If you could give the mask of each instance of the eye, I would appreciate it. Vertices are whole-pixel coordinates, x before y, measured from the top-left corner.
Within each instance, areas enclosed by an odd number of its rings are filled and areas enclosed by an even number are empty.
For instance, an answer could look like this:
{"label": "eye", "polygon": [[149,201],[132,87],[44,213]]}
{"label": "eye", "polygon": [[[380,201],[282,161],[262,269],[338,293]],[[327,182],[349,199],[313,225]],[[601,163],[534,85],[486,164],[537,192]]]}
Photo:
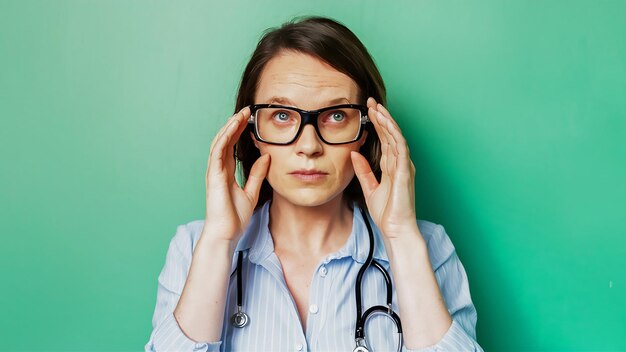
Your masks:
{"label": "eye", "polygon": [[290,114],[284,111],[279,111],[274,114],[275,119],[276,119],[281,122],[286,122],[289,120],[290,116]]}
{"label": "eye", "polygon": [[330,114],[330,118],[335,122],[340,122],[344,120],[345,118],[345,114],[341,111],[335,111]]}

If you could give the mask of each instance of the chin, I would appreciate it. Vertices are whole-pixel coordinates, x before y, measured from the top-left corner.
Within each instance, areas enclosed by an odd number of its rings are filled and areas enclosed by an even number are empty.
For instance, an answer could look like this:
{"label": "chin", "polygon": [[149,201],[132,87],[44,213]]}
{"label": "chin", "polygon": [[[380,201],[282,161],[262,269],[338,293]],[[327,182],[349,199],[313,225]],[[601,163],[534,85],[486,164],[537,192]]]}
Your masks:
{"label": "chin", "polygon": [[291,203],[298,206],[306,206],[310,207],[319,206],[328,203],[336,197],[341,195],[341,191],[337,194],[333,193],[328,190],[323,190],[311,188],[301,188],[303,189],[291,190],[284,192],[277,192],[280,196],[284,198]]}

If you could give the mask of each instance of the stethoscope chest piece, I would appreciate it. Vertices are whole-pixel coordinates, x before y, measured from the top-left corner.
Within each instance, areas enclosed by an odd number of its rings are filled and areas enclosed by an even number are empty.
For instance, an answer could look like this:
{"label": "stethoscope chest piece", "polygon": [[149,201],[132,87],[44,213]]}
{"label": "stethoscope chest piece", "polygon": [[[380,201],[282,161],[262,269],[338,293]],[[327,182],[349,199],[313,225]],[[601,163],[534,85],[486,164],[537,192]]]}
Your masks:
{"label": "stethoscope chest piece", "polygon": [[[356,345],[352,352],[369,352],[365,337],[365,325],[370,316],[377,314],[383,314],[391,318],[397,327],[398,333],[398,351],[401,351],[402,345],[402,330],[400,318],[392,309],[392,296],[393,290],[391,281],[391,277],[385,268],[373,258],[374,247],[375,241],[372,228],[365,210],[360,208],[361,213],[368,231],[370,246],[367,259],[357,274],[355,291],[356,313],[355,341]],[[387,299],[386,306],[380,305],[372,306],[363,313],[361,286],[361,282],[365,272],[370,265],[380,271],[385,280],[387,291]],[[230,321],[232,325],[237,328],[242,328],[249,324],[249,316],[242,310],[243,302],[243,289],[242,277],[243,251],[238,251],[236,271],[237,275],[237,310],[231,317]]]}
{"label": "stethoscope chest piece", "polygon": [[368,349],[364,338],[357,338],[356,341],[357,345],[353,350],[353,352],[369,352],[369,349]]}
{"label": "stethoscope chest piece", "polygon": [[241,307],[238,307],[238,311],[234,314],[232,315],[231,319],[231,323],[234,327],[241,328],[245,327],[248,323],[249,322],[249,318],[247,314],[241,310]]}

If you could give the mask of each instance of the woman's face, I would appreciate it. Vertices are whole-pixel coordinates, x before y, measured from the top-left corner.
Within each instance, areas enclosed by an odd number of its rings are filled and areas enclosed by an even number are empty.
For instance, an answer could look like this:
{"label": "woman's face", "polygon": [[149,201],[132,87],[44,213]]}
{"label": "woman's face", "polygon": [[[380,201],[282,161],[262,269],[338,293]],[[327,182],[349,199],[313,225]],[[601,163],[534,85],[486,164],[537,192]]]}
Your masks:
{"label": "woman's face", "polygon": [[[250,134],[261,155],[270,154],[271,164],[266,178],[274,191],[274,197],[281,197],[293,204],[304,206],[315,206],[324,204],[341,195],[354,176],[354,171],[350,156],[350,151],[358,151],[365,141],[367,134],[366,130],[358,141],[352,143],[339,145],[328,145],[319,139],[313,125],[306,125],[297,139],[291,145],[272,145],[258,141]],[[319,59],[309,55],[292,51],[283,51],[268,62],[261,73],[255,99],[256,104],[271,103],[295,107],[306,110],[314,110],[333,105],[350,103],[357,104],[358,88],[355,82],[348,76],[338,71]],[[302,170],[319,170],[325,174],[305,176],[294,172]]]}

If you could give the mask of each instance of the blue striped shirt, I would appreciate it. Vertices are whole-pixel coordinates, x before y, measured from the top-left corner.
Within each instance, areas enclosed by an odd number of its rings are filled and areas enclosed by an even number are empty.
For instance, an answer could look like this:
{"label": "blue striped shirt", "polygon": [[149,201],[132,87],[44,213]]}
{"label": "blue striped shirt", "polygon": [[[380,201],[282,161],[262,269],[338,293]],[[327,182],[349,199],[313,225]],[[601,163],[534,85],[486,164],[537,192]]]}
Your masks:
{"label": "blue striped shirt", "polygon": [[[253,213],[252,220],[237,244],[236,251],[243,251],[243,310],[251,317],[248,325],[243,328],[235,328],[230,323],[230,317],[236,310],[236,274],[230,276],[221,341],[197,342],[186,337],[172,315],[182,292],[191,263],[193,251],[202,232],[204,221],[198,220],[179,226],[169,245],[164,266],[159,276],[156,305],[152,321],[153,329],[144,351],[352,351],[355,346],[354,334],[356,322],[355,283],[357,274],[367,257],[369,246],[368,232],[358,205],[354,203],[352,232],[343,247],[320,262],[312,279],[309,294],[309,312],[305,331],[303,331],[296,305],[287,287],[279,260],[275,254],[273,242],[268,226],[270,200]],[[482,351],[476,340],[475,328],[477,313],[471,299],[466,273],[451,241],[442,226],[428,221],[417,220],[418,227],[426,241],[432,268],[454,323],[436,345],[416,350],[410,350],[403,346],[402,351]],[[367,346],[373,351],[396,351],[398,340],[397,330],[392,320],[385,316],[375,314],[366,323]],[[386,305],[386,286],[383,276],[374,268],[368,268],[362,280],[362,293],[363,311],[374,305]],[[374,232],[375,246],[374,256],[393,277],[381,233],[370,216],[370,223]],[[393,308],[401,317],[394,285]],[[236,267],[237,257],[235,253],[232,263],[232,274]]]}

